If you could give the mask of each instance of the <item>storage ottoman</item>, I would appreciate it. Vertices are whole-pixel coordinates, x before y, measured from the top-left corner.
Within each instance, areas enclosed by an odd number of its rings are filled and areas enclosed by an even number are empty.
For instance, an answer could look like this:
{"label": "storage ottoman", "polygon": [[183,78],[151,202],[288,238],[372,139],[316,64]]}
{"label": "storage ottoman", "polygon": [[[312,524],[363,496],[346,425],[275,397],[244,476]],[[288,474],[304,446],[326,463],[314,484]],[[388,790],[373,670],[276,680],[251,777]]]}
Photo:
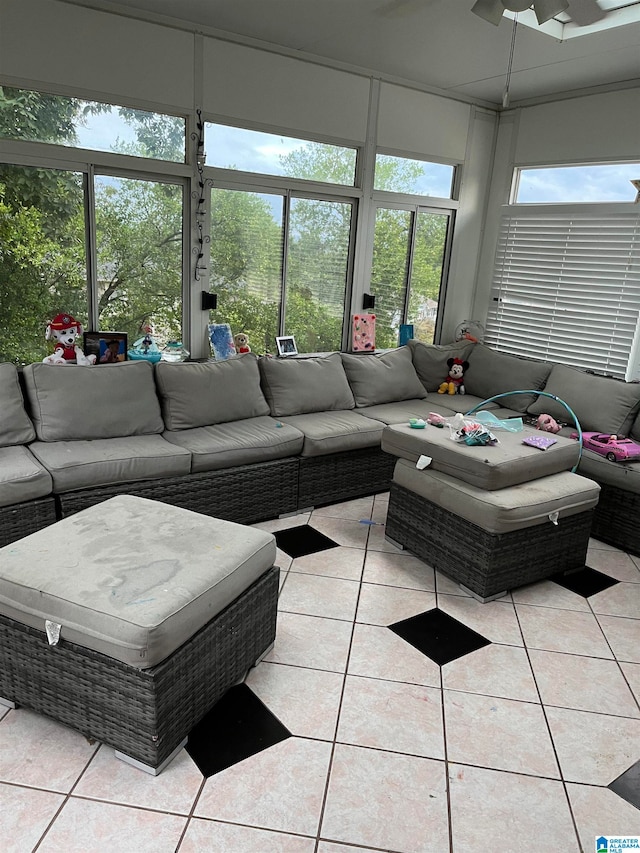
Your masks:
{"label": "storage ottoman", "polygon": [[262,531],[146,499],[123,495],[98,504],[0,549],[0,694],[8,704],[22,705],[45,714],[115,748],[118,755],[153,773],[158,773],[183,745],[190,730],[274,643],[279,571],[275,566],[275,537]]}
{"label": "storage ottoman", "polygon": [[585,563],[593,510],[598,501],[599,485],[572,472],[561,472],[509,487],[491,491],[479,488],[450,475],[431,469],[419,470],[409,460],[399,459],[396,464],[391,488],[385,534],[390,541],[407,549],[484,601],[499,597],[511,589],[562,572],[581,568]]}

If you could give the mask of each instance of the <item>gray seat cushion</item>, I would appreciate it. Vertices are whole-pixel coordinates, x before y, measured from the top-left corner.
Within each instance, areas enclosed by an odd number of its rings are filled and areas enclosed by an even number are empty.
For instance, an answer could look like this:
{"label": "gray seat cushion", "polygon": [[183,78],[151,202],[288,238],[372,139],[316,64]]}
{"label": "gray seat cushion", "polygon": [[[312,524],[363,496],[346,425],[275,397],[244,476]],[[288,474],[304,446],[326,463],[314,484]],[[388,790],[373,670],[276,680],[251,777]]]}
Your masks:
{"label": "gray seat cushion", "polygon": [[357,407],[363,407],[410,399],[426,397],[425,390],[417,375],[412,361],[411,350],[404,346],[395,350],[378,355],[368,354],[355,355],[343,353],[342,360]]}
{"label": "gray seat cushion", "polygon": [[125,495],[113,498],[71,516],[0,550],[0,613],[43,631],[46,619],[61,625],[61,637],[141,669],[161,662],[242,593],[274,563],[276,551],[274,536],[264,531],[213,518],[158,502]]}
{"label": "gray seat cushion", "polygon": [[571,439],[556,436],[556,443],[544,451],[521,444],[524,437],[543,434],[532,428],[524,427],[522,432],[514,433],[499,431],[499,444],[492,446],[471,446],[453,440],[448,426],[441,429],[431,426],[419,430],[413,429],[403,423],[385,427],[382,438],[382,448],[385,452],[416,462],[422,454],[431,458],[430,469],[444,472],[482,489],[491,490],[501,489],[570,469],[578,462],[579,448],[578,443]]}
{"label": "gray seat cushion", "polygon": [[559,519],[590,510],[597,505],[600,489],[599,485],[584,477],[568,472],[561,472],[526,483],[492,491],[477,488],[443,472],[429,469],[419,471],[409,460],[399,459],[394,469],[393,482],[451,512],[451,535],[455,538],[455,517],[459,516],[486,531],[497,534],[507,533],[546,523],[552,524],[549,515],[558,511]]}
{"label": "gray seat cushion", "polygon": [[52,490],[52,478],[26,447],[20,446],[0,447],[0,506],[8,506],[38,498],[51,494]]}
{"label": "gray seat cushion", "polygon": [[[59,493],[77,489],[147,479],[154,479],[189,474],[191,466],[191,457],[188,451],[176,447],[157,435],[147,435],[86,441],[34,442],[29,448],[51,474],[53,481],[53,490]],[[48,366],[50,370],[67,368]]]}
{"label": "gray seat cushion", "polygon": [[302,450],[303,457],[318,456],[370,447],[379,447],[384,426],[381,422],[363,416],[355,411],[348,410],[326,412],[288,417],[282,421],[305,435]]}
{"label": "gray seat cushion", "polygon": [[584,476],[591,478],[604,485],[612,486],[623,490],[640,494],[640,461],[630,462],[612,462],[600,455],[584,448],[577,472]]}
{"label": "gray seat cushion", "polygon": [[325,357],[317,358],[284,359],[262,358],[259,362],[263,390],[273,416],[278,417],[325,411],[350,409],[356,406],[339,353],[333,353]]}
{"label": "gray seat cushion", "polygon": [[221,469],[295,456],[301,452],[304,438],[301,432],[286,424],[270,417],[260,417],[187,430],[165,432],[164,437],[167,441],[188,451],[192,457],[192,472],[200,472]]}
{"label": "gray seat cushion", "polygon": [[25,444],[35,439],[35,429],[24,407],[24,402],[19,384],[17,368],[12,363],[2,362],[0,366],[0,424],[0,447],[14,445]]}
{"label": "gray seat cushion", "polygon": [[445,417],[452,417],[454,412],[438,401],[433,403],[426,399],[412,399],[401,401],[371,406],[360,409],[359,414],[380,421],[385,424],[408,423],[410,418],[421,418],[425,420],[432,411]]}

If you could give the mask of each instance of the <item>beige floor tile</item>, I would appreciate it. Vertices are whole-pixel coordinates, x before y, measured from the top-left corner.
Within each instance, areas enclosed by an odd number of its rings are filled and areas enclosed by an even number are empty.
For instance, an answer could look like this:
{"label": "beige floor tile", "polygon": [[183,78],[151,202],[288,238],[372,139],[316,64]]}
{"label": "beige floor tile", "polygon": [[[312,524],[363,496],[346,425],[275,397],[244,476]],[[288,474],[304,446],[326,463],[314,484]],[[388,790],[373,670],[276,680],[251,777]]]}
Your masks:
{"label": "beige floor tile", "polygon": [[385,537],[386,526],[382,524],[369,527],[369,536],[367,546],[367,551],[380,551],[397,554],[406,553],[407,552],[386,540]]}
{"label": "beige floor tile", "polygon": [[625,553],[617,551],[604,551],[592,548],[589,548],[586,562],[589,567],[602,572],[620,581],[640,583],[640,568],[634,561],[632,557]]}
{"label": "beige floor tile", "polygon": [[543,704],[629,717],[640,717],[640,711],[616,661],[531,649],[529,655]]}
{"label": "beige floor tile", "polygon": [[436,587],[438,594],[449,595],[455,595],[467,597],[471,597],[470,593],[466,590],[465,590],[455,581],[438,571],[435,571],[435,575]]}
{"label": "beige floor tile", "polygon": [[406,853],[432,853],[448,850],[447,803],[444,763],[434,760],[345,745],[337,745],[335,752],[321,833],[324,840]]}
{"label": "beige floor tile", "polygon": [[608,551],[620,552],[620,549],[616,548],[616,547],[597,539],[591,537],[589,540],[589,549],[593,549],[597,550]]}
{"label": "beige floor tile", "polygon": [[293,527],[308,524],[311,514],[309,511],[304,513],[300,513],[290,516],[259,522],[252,525],[254,527],[265,531],[274,533],[277,531],[284,530]]}
{"label": "beige floor tile", "polygon": [[446,736],[449,760],[458,763],[472,764],[502,770],[554,778],[559,778],[559,772],[541,705],[494,697],[444,690]]}
{"label": "beige floor tile", "polygon": [[606,615],[637,619],[640,619],[640,583],[622,583],[622,582],[590,597],[589,602],[594,612],[599,615]]}
{"label": "beige floor tile", "polygon": [[138,853],[174,853],[186,823],[186,817],[184,817],[71,797],[64,806],[59,816],[38,849],[38,853],[102,853],[109,851],[134,851]]}
{"label": "beige floor tile", "polygon": [[440,667],[435,663],[385,626],[358,624],[354,625],[354,631],[348,666],[348,674],[436,687],[440,686]]}
{"label": "beige floor tile", "polygon": [[315,839],[241,826],[202,819],[192,818],[179,849],[180,853],[243,853],[315,853]]}
{"label": "beige floor tile", "polygon": [[280,596],[278,607],[279,611],[319,616],[327,618],[353,621],[359,593],[359,583],[352,581],[307,574],[297,573],[292,569]]}
{"label": "beige floor tile", "polygon": [[523,641],[513,605],[507,600],[498,600],[493,602],[481,603],[469,596],[465,597],[456,595],[444,595],[438,594],[438,607],[442,610],[493,642],[510,645],[523,646]]}
{"label": "beige floor tile", "polygon": [[337,547],[300,557],[292,561],[291,570],[300,573],[307,573],[356,581],[360,581],[363,569],[365,553],[362,549],[343,547]]}
{"label": "beige floor tile", "polygon": [[353,624],[343,621],[283,612],[278,614],[276,640],[273,650],[265,657],[266,661],[341,672],[345,672]]}
{"label": "beige floor tile", "polygon": [[246,683],[278,719],[296,736],[332,740],[335,734],[344,678],[340,673],[322,671],[263,662],[249,672]]}
{"label": "beige floor tile", "polygon": [[16,709],[6,715],[0,723],[0,780],[26,786],[43,788],[60,792],[69,792],[98,748],[97,744],[92,745],[79,733],[43,716],[25,709]]}
{"label": "beige floor tile", "polygon": [[398,682],[348,676],[346,680],[337,737],[339,742],[440,759],[445,757],[443,735],[441,693],[439,689]]}
{"label": "beige floor tile", "polygon": [[640,663],[640,620],[625,618],[598,615],[597,619],[617,660]]}
{"label": "beige floor tile", "polygon": [[525,648],[497,644],[493,643],[442,666],[443,687],[447,689],[462,691],[538,703],[539,697]]}
{"label": "beige floor tile", "polygon": [[331,752],[331,744],[294,737],[281,742],[207,779],[195,810],[196,817],[207,817],[229,822],[292,833],[315,836],[318,829]]}
{"label": "beige floor tile", "polygon": [[544,607],[516,604],[516,608],[526,646],[551,651],[557,651],[580,655],[608,658],[612,658],[612,654],[595,617],[591,613],[587,613]]}
{"label": "beige floor tile", "polygon": [[583,848],[590,853],[595,849],[594,839],[602,835],[640,835],[640,814],[636,808],[609,789],[584,785],[568,784],[567,791]]}
{"label": "beige floor tile", "polygon": [[435,591],[435,582],[434,571],[418,558],[408,554],[394,554],[383,552],[374,552],[368,551],[364,566],[363,580],[368,583],[431,591]]}
{"label": "beige floor tile", "polygon": [[378,496],[376,496],[372,513],[371,520],[379,524],[385,524],[388,511],[388,494],[383,500]]}
{"label": "beige floor tile", "polygon": [[0,836],[3,853],[25,853],[34,849],[39,839],[64,801],[65,795],[0,783]]}
{"label": "beige floor tile", "polygon": [[640,720],[551,707],[546,710],[552,738],[555,745],[563,778],[567,781],[606,786],[629,768],[638,758],[638,745],[640,741]]}
{"label": "beige floor tile", "polygon": [[339,518],[316,516],[312,521],[311,526],[333,540],[339,545],[347,547],[365,549],[369,530],[370,529],[368,525],[361,524],[357,521]]}
{"label": "beige floor tile", "polygon": [[541,581],[536,583],[521,587],[512,591],[512,598],[515,603],[542,606],[576,611],[591,612],[585,597],[573,592],[552,581]]}
{"label": "beige floor tile", "polygon": [[379,853],[379,851],[375,851],[371,848],[359,846],[355,847],[349,845],[337,844],[330,842],[320,841],[317,853]]}
{"label": "beige floor tile", "polygon": [[281,572],[285,572],[289,570],[293,562],[293,558],[285,552],[278,548],[276,548],[276,558],[275,563],[281,570]]}
{"label": "beige floor tile", "polygon": [[373,497],[371,496],[352,500],[314,509],[312,516],[312,524],[318,517],[332,517],[359,521],[362,519],[370,520],[373,507]]}
{"label": "beige floor tile", "polygon": [[511,853],[528,853],[535,850],[541,838],[547,839],[552,849],[568,853],[580,853],[579,847],[562,783],[553,780],[531,777],[488,769],[450,765],[449,776],[450,781],[453,851],[461,853],[483,853],[492,847]]}
{"label": "beige floor tile", "polygon": [[356,618],[357,622],[378,625],[388,625],[434,608],[436,600],[434,593],[430,592],[404,589],[363,583],[358,606]]}
{"label": "beige floor tile", "polygon": [[102,745],[74,790],[74,795],[126,805],[188,815],[201,786],[202,775],[188,754],[183,749],[157,778],[146,773],[117,758],[113,750]]}
{"label": "beige floor tile", "polygon": [[626,663],[622,662],[620,665],[622,671],[638,703],[640,703],[640,664]]}

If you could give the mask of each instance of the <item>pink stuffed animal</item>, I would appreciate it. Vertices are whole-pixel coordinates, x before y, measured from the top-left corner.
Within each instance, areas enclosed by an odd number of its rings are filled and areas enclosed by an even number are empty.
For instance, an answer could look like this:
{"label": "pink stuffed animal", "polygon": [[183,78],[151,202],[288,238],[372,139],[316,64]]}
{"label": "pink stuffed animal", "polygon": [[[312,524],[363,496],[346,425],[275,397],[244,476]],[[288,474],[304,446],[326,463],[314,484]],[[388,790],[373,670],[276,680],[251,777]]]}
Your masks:
{"label": "pink stuffed animal", "polygon": [[551,433],[558,433],[561,429],[560,425],[556,422],[554,418],[547,414],[541,414],[537,420],[536,426],[538,430]]}

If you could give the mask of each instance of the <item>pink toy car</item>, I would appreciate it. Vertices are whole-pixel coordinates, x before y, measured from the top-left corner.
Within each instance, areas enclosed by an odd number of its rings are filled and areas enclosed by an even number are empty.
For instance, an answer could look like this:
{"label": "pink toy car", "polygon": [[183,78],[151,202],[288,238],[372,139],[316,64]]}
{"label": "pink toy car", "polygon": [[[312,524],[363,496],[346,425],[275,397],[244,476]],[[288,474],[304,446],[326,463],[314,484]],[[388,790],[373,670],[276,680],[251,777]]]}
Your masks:
{"label": "pink toy car", "polygon": [[628,461],[636,459],[640,461],[640,444],[628,438],[595,432],[583,432],[583,446],[588,449],[604,456],[611,461]]}

